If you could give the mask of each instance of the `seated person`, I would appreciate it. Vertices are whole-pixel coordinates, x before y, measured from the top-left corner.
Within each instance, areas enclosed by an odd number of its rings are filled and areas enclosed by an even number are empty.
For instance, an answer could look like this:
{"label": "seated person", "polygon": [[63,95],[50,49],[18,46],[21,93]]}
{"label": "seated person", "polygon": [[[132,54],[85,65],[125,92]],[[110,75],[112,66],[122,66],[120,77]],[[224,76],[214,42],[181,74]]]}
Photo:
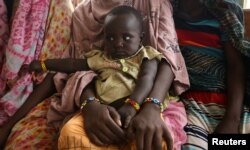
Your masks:
{"label": "seated person", "polygon": [[[250,93],[246,93],[246,83],[250,80],[246,80],[243,56],[249,53],[249,48],[245,47],[246,41],[244,41],[242,21],[243,21],[242,11],[235,1],[191,0],[175,0],[174,16],[177,34],[181,50],[186,63],[191,85],[190,89],[185,93],[181,97],[186,107],[188,121],[188,125],[185,127],[188,137],[187,143],[183,145],[183,149],[207,149],[208,135],[214,133],[220,134],[231,133],[250,133],[249,122],[249,108],[242,103],[244,99],[250,101],[244,96]],[[241,32],[234,32],[234,28]]]}
{"label": "seated person", "polygon": [[[92,147],[105,146],[115,144],[120,146],[129,141],[125,135],[127,132],[131,137],[133,130],[133,124],[131,121],[142,106],[149,104],[155,105],[158,109],[162,111],[166,108],[167,102],[166,98],[170,84],[166,84],[162,90],[165,90],[165,96],[159,93],[150,95],[153,87],[157,85],[156,76],[161,76],[160,83],[164,82],[164,78],[168,76],[169,72],[164,69],[168,64],[159,52],[151,47],[141,45],[143,35],[142,28],[142,18],[139,13],[134,8],[126,6],[121,6],[115,8],[109,12],[104,21],[104,33],[105,37],[104,50],[92,50],[85,54],[86,59],[58,59],[46,60],[43,62],[33,61],[30,66],[31,71],[39,72],[48,70],[53,71],[57,71],[69,73],[81,70],[87,70],[91,69],[97,73],[97,77],[95,81],[95,92],[90,88],[86,87],[82,94],[82,113],[75,115],[62,129],[59,139],[59,149],[64,149],[73,145],[70,141],[66,141],[68,136],[73,136],[84,148],[88,145]],[[77,127],[71,123],[79,122],[81,125],[84,120],[85,132],[82,128],[76,137],[74,131],[68,130]],[[97,113],[96,118],[86,109],[101,109],[103,113]],[[99,115],[105,119],[110,118],[106,122],[107,126],[103,123],[94,124],[93,120],[101,120]],[[168,146],[163,142],[162,149],[172,148],[171,139]],[[157,72],[158,64],[162,70]],[[89,145],[89,139],[95,145]],[[169,134],[166,129],[163,134]],[[130,145],[124,146],[130,150]],[[71,145],[64,145],[69,142]],[[161,143],[161,138],[157,137]],[[87,137],[84,135],[86,130]],[[105,147],[98,147],[102,149]]]}

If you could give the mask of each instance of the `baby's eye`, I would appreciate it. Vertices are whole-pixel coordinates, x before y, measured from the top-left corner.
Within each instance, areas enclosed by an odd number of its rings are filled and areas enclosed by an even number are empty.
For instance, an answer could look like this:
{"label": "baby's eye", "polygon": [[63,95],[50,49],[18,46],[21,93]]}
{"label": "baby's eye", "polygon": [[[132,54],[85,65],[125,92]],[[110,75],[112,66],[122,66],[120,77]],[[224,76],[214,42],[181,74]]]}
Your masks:
{"label": "baby's eye", "polygon": [[131,37],[126,35],[125,37],[124,35],[124,40],[127,41],[131,39]]}
{"label": "baby's eye", "polygon": [[114,39],[114,37],[112,36],[107,36],[106,39],[110,41],[113,41]]}

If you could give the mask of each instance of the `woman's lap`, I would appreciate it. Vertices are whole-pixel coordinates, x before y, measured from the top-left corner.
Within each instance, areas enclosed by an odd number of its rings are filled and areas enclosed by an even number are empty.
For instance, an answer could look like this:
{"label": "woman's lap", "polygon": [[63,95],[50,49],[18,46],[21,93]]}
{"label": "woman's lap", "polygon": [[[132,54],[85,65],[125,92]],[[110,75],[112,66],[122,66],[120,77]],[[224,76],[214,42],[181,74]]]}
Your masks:
{"label": "woman's lap", "polygon": [[57,131],[53,128],[48,126],[46,118],[47,112],[50,106],[50,101],[51,100],[47,99],[32,109],[30,113],[17,123],[12,130],[7,141],[6,145],[5,150],[10,150],[17,149],[21,150],[32,149],[37,149],[50,150],[54,149],[56,141],[57,135]]}
{"label": "woman's lap", "polygon": [[[6,150],[13,149],[54,149],[57,145],[56,146],[57,138],[57,131],[53,128],[47,125],[46,115],[48,110],[50,106],[50,100],[48,99],[39,104],[34,108],[32,110],[28,115],[17,123],[12,130],[5,147]],[[163,114],[163,117],[167,125],[171,124],[173,125],[169,127],[171,131],[179,131],[170,133],[178,140],[177,147],[186,142],[186,138],[185,133],[183,129],[187,121],[186,120],[184,107],[182,103],[175,102],[173,106],[172,103],[169,107],[169,111],[165,111]],[[67,122],[63,129],[67,128],[68,129],[65,130],[61,130],[66,132],[70,135],[76,135],[77,132],[77,136],[72,139],[75,140],[80,137],[81,138],[85,136],[85,143],[87,143],[83,145],[93,147],[94,145],[90,143],[86,135],[79,136],[79,132],[84,134],[82,120],[79,120],[78,123],[71,125],[70,123],[71,121]],[[60,143],[67,143],[61,141],[69,140],[73,140],[65,137],[59,139],[59,145],[64,146]],[[131,144],[123,149],[131,149],[135,148],[135,144]],[[117,149],[117,147],[113,146],[109,146],[108,149]],[[66,126],[75,126],[75,128],[68,128]],[[165,147],[167,145],[164,143]],[[75,131],[71,131],[73,129]],[[70,141],[73,143],[75,142]],[[71,130],[67,131],[69,129]]]}
{"label": "woman's lap", "polygon": [[[136,150],[136,148],[135,141],[131,142],[128,144],[120,147],[113,145],[106,146],[104,147],[98,146],[90,142],[89,138],[87,136],[85,130],[84,132],[84,127],[83,118],[80,113],[78,113],[65,124],[62,129],[58,140],[58,149],[69,150],[86,149],[105,150]],[[162,141],[162,145],[164,150],[168,148],[166,148],[166,143]]]}
{"label": "woman's lap", "polygon": [[83,148],[90,149],[94,149],[96,150],[101,149],[114,150],[119,149],[118,147],[114,146],[100,147],[95,145],[90,142],[83,128],[84,128],[83,118],[82,118],[81,114],[77,114],[66,123],[61,130],[60,135],[58,141],[58,149],[69,149],[67,150],[74,149],[85,149]]}
{"label": "woman's lap", "polygon": [[[84,130],[82,129],[84,128],[83,119],[81,115],[77,114],[63,126],[58,141],[58,145],[59,149],[71,149],[80,148],[78,149],[84,148],[105,149],[128,149],[128,150],[132,149],[136,149],[134,141],[131,143],[123,147],[118,147],[113,145],[105,147],[99,147],[91,143],[88,138]],[[181,102],[174,102],[169,105],[169,111],[165,111],[163,114],[164,121],[165,121],[174,138],[174,145],[175,149],[179,150],[182,143],[183,145],[186,141],[186,135],[184,130],[183,129],[186,124],[186,120],[184,106]],[[166,149],[166,144],[167,143],[163,142],[163,149]],[[169,124],[173,124],[170,127]],[[172,132],[175,131],[177,132]]]}

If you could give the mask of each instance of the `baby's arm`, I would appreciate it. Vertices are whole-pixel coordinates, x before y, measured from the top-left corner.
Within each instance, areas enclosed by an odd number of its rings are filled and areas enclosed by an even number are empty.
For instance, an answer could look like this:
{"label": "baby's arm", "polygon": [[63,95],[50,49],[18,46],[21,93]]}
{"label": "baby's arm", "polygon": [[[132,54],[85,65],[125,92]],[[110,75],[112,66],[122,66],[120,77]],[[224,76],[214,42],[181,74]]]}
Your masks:
{"label": "baby's arm", "polygon": [[216,128],[214,132],[219,133],[238,133],[239,131],[240,117],[241,115],[244,96],[245,83],[245,76],[244,69],[243,60],[239,51],[238,51],[228,42],[224,45],[226,60],[227,60],[226,71],[227,93],[227,98],[226,111],[222,121]]}
{"label": "baby's arm", "polygon": [[[72,72],[80,71],[89,70],[88,64],[86,59],[76,59],[68,58],[66,59],[48,59],[44,61],[44,66],[45,66],[47,70],[52,71],[68,73],[74,73]],[[34,71],[35,72],[37,73],[42,72],[44,71],[42,65],[43,62],[41,61],[36,60],[32,61],[29,67],[30,72]]]}
{"label": "baby's arm", "polygon": [[133,92],[130,96],[130,98],[136,101],[140,104],[142,104],[143,100],[147,97],[153,86],[155,78],[157,72],[158,64],[158,60],[154,59],[150,60],[144,60],[141,66],[141,67],[138,78],[136,82],[136,86]]}
{"label": "baby's arm", "polygon": [[[139,74],[134,91],[133,92],[130,96],[129,99],[130,99],[137,102],[139,105],[142,104],[143,100],[147,97],[149,93],[152,89],[157,71],[158,65],[158,60],[154,59],[150,60],[144,59],[142,64],[141,67]],[[132,118],[136,113],[136,110],[129,104],[127,103],[123,105],[118,111],[121,116],[123,127],[127,127],[129,123]]]}

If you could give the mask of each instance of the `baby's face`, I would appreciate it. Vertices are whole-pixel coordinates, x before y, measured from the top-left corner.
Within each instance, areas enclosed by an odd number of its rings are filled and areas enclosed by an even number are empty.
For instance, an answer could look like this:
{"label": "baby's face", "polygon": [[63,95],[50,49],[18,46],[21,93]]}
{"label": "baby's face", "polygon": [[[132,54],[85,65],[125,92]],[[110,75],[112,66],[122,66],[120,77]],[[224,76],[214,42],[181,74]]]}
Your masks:
{"label": "baby's face", "polygon": [[141,40],[141,28],[135,16],[129,14],[125,14],[123,15],[112,15],[108,16],[105,20],[104,30],[105,40],[105,45],[104,49],[107,53],[112,59],[118,59],[125,58],[131,56],[137,52],[139,48]]}

